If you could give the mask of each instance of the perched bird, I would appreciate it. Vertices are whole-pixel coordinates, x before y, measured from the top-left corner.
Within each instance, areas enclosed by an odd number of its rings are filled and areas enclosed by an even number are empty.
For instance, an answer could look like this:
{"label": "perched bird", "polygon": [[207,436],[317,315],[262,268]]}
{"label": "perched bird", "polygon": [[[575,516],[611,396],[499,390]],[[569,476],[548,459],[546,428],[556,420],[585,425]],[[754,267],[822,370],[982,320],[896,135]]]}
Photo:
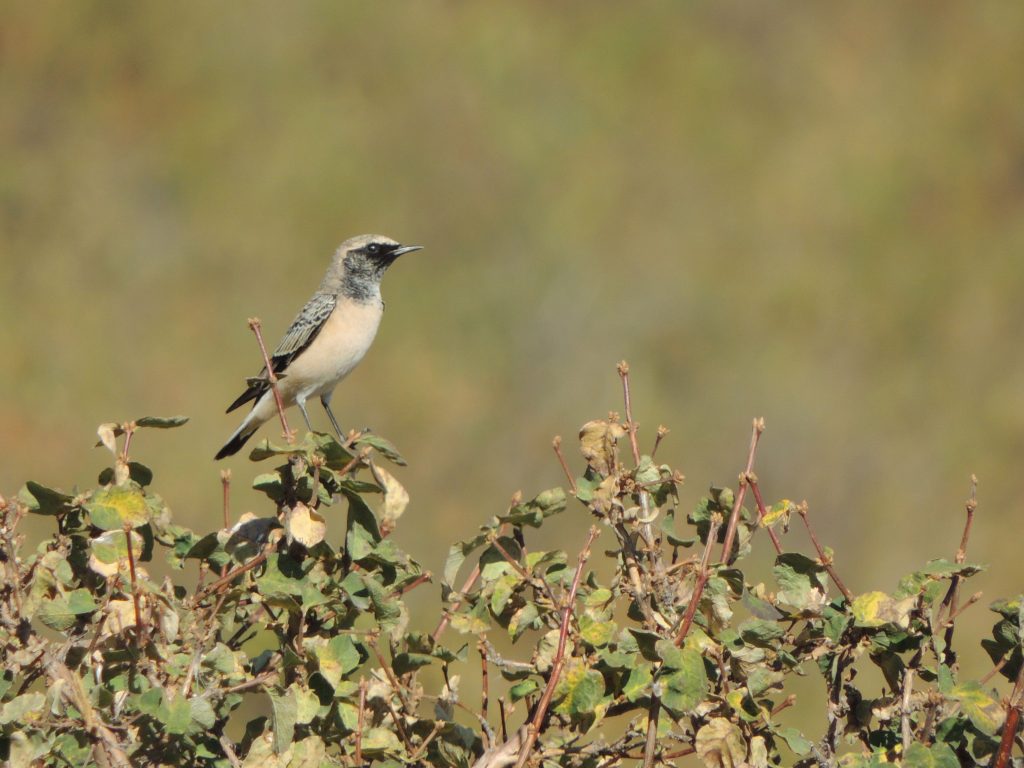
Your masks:
{"label": "perched bird", "polygon": [[[362,359],[374,340],[384,308],[379,286],[384,273],[399,256],[417,250],[422,246],[404,246],[386,236],[362,235],[345,241],[336,251],[319,288],[299,313],[270,357],[271,366],[278,379],[278,390],[285,406],[298,405],[308,427],[313,431],[305,405],[308,398],[318,396],[335,430],[341,439],[341,429],[330,407],[331,397],[336,386]],[[261,425],[276,415],[276,405],[265,367],[256,378],[249,379],[249,387],[228,407],[227,413],[250,401],[255,401],[252,409],[238,428],[216,455],[217,460],[235,454]]]}

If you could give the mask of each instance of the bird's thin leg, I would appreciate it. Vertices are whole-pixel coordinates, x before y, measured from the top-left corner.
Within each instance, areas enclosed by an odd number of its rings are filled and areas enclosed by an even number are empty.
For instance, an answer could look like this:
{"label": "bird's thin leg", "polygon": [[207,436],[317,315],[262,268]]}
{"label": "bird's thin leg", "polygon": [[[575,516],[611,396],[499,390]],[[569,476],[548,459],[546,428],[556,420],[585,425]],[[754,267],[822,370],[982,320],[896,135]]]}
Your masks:
{"label": "bird's thin leg", "polygon": [[296,402],[303,416],[309,431],[313,432],[314,430],[311,424],[311,422],[305,406],[305,399],[303,396],[302,398],[296,397]]}
{"label": "bird's thin leg", "polygon": [[341,428],[337,420],[330,407],[331,394],[326,394],[321,396],[320,400],[340,440],[344,441]]}

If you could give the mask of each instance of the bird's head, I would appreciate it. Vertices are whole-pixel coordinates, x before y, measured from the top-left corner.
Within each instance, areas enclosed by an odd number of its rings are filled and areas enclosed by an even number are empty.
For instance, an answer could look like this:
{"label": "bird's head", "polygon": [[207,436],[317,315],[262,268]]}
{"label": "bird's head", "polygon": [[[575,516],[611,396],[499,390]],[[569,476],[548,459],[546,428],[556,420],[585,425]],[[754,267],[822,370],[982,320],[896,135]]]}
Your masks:
{"label": "bird's head", "polygon": [[342,243],[335,254],[335,265],[341,279],[340,291],[354,298],[361,299],[376,291],[383,274],[399,256],[421,249],[419,245],[403,245],[386,236],[370,234],[351,238]]}

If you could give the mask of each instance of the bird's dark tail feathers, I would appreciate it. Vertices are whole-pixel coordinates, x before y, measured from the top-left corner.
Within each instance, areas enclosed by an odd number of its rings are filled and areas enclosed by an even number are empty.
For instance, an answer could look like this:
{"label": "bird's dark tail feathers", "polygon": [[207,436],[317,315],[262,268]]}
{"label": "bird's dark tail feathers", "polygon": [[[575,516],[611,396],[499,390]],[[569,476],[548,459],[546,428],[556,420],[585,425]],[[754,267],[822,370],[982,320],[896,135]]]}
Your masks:
{"label": "bird's dark tail feathers", "polygon": [[237,453],[257,430],[259,425],[252,426],[243,424],[231,437],[228,441],[216,454],[215,460],[219,460]]}

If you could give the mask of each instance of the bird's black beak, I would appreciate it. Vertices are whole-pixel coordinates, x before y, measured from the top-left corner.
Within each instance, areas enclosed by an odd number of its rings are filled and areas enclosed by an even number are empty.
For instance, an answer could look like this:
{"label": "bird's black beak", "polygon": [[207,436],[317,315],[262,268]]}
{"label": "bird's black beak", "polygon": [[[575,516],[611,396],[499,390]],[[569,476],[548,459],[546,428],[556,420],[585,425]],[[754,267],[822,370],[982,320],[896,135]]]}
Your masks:
{"label": "bird's black beak", "polygon": [[421,250],[424,246],[414,245],[397,246],[389,255],[393,258],[396,258],[407,253]]}

